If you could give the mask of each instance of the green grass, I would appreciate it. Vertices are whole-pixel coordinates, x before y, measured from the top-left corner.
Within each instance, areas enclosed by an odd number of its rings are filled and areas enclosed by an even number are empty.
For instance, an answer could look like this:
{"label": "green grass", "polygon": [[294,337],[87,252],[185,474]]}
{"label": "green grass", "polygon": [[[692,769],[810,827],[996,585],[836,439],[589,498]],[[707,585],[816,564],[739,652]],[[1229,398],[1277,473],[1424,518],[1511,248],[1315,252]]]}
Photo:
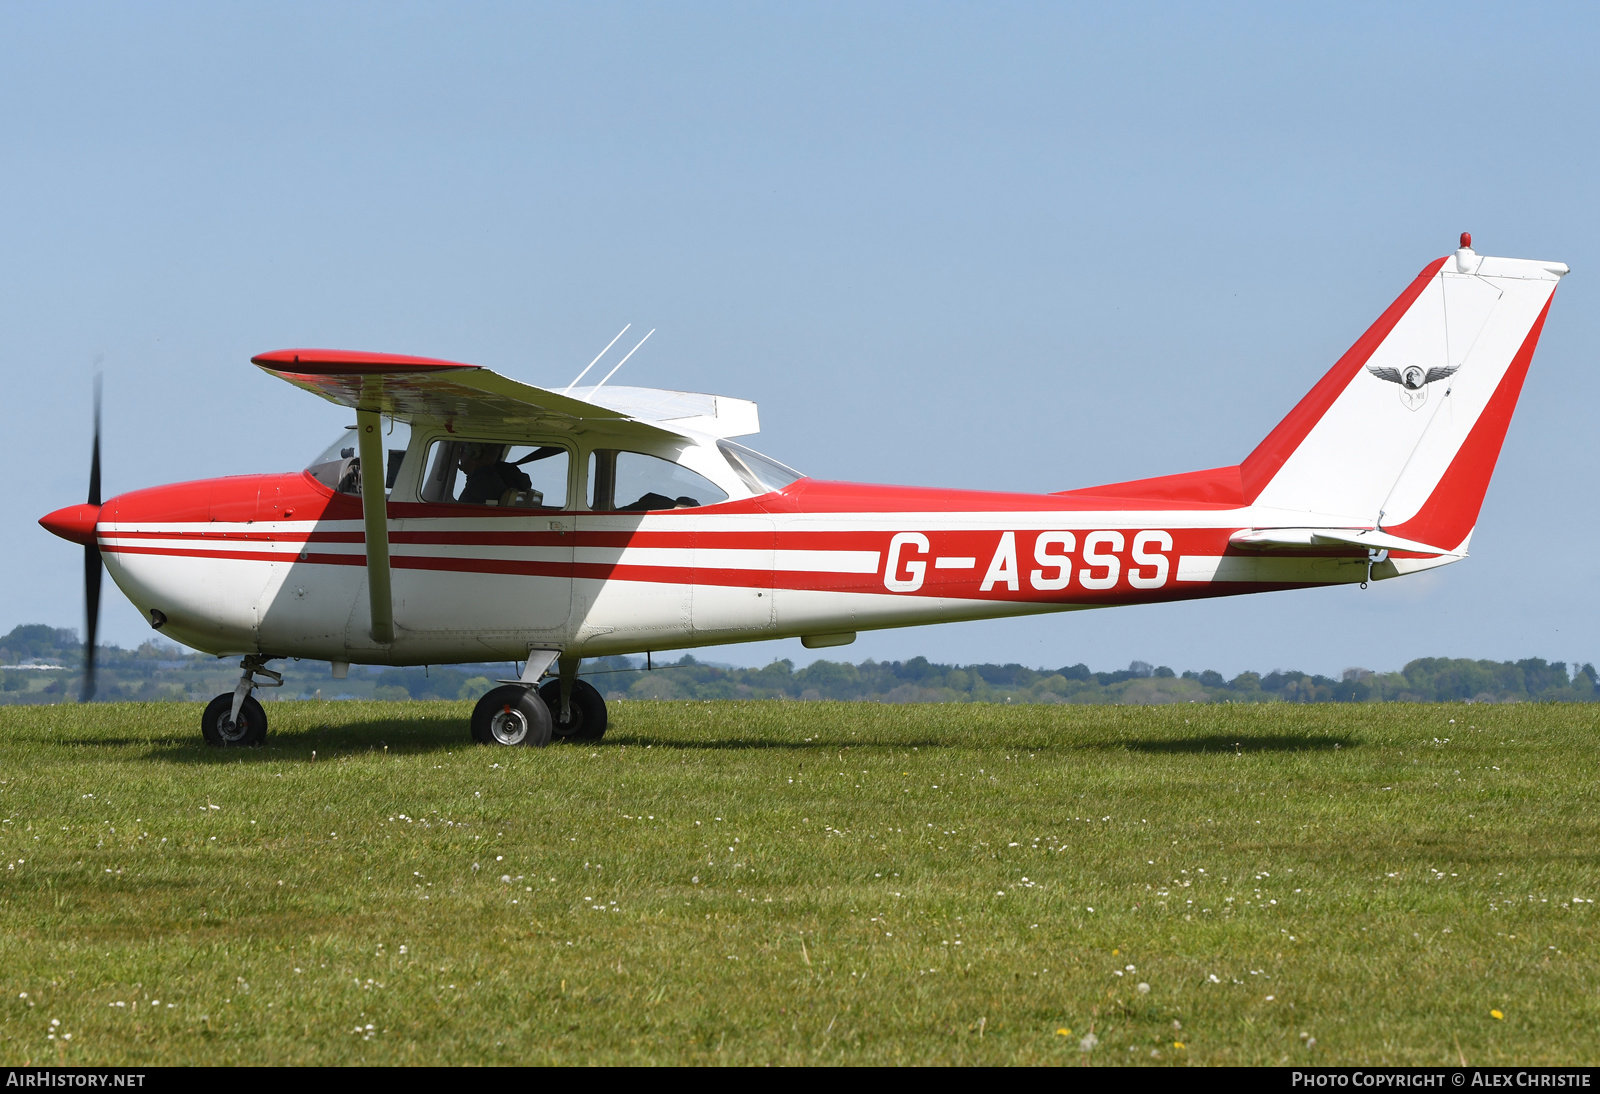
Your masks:
{"label": "green grass", "polygon": [[605,744],[497,751],[465,744],[467,703],[273,703],[269,747],[221,753],[199,744],[197,704],[8,708],[0,712],[0,1042],[7,1064],[664,1062],[669,1063],[1593,1063],[1600,1005],[1594,899],[1599,899],[1593,705],[1048,707],[615,702]]}

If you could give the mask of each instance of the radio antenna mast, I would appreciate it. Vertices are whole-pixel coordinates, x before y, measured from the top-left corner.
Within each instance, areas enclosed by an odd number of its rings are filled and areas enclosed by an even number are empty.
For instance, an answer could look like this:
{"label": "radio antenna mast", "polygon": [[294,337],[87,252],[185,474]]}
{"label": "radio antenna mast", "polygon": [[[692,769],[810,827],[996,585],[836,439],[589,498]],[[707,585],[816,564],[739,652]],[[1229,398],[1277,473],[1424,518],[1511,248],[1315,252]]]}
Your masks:
{"label": "radio antenna mast", "polygon": [[601,352],[597,357],[590,362],[567,387],[561,394],[567,395],[587,373],[615,344],[631,326],[630,322],[612,340]]}
{"label": "radio antenna mast", "polygon": [[644,343],[655,331],[654,327],[630,352],[621,359],[618,363],[596,386],[596,390],[603,386]]}

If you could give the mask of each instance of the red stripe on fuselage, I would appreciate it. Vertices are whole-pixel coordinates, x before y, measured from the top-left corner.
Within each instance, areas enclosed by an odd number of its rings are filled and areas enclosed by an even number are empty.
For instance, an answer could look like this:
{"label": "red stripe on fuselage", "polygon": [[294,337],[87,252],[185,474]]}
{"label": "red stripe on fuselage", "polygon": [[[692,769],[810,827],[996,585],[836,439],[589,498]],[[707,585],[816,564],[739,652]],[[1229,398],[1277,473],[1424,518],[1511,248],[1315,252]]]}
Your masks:
{"label": "red stripe on fuselage", "polygon": [[[1059,562],[1039,562],[1035,550],[1040,531],[1010,532],[1013,554],[1001,555],[1002,531],[927,531],[928,550],[903,549],[896,561],[898,579],[909,575],[911,562],[921,566],[921,584],[915,589],[891,589],[885,580],[892,532],[813,532],[780,537],[791,544],[779,550],[817,550],[819,567],[828,565],[827,551],[862,551],[879,555],[873,572],[847,573],[799,569],[737,568],[718,564],[717,549],[767,551],[774,540],[770,535],[706,532],[656,537],[653,546],[695,546],[708,552],[706,566],[664,566],[639,563],[398,555],[390,556],[394,569],[553,577],[735,587],[1037,603],[1124,603],[1169,599],[1200,583],[1178,582],[1177,569],[1183,555],[1261,557],[1228,548],[1229,529],[1126,529],[1101,529],[1121,536],[1121,548],[1102,542],[1096,546],[1097,562],[1087,561],[1089,531],[1076,529],[1074,548],[1065,552],[1058,541],[1049,554],[1066,557],[1072,576],[1064,589],[1039,589],[1035,573],[1047,581],[1060,575]],[[106,553],[304,565],[365,566],[364,554],[265,552],[230,547],[213,539],[203,543],[166,541],[162,546],[114,543],[104,546]],[[1133,548],[1141,531],[1163,531],[1172,538],[1170,549],[1146,543],[1143,562],[1133,557]],[[1134,588],[1132,575],[1152,581],[1160,571],[1153,558],[1165,558],[1166,579],[1156,588]],[[1359,549],[1303,551],[1305,557],[1362,557]],[[1113,558],[1117,575],[1112,588],[1085,588],[1084,578],[1108,580]],[[939,559],[961,560],[961,568],[939,567]],[[804,567],[804,557],[784,561]],[[1242,583],[1228,582],[1223,585],[1236,591]]]}

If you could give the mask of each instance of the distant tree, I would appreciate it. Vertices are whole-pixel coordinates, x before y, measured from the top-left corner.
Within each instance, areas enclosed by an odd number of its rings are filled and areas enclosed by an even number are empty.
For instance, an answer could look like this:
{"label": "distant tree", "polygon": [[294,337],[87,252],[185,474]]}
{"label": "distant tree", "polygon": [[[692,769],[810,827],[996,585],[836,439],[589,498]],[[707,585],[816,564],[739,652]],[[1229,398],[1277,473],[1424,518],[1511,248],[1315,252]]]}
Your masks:
{"label": "distant tree", "polygon": [[44,624],[25,624],[14,627],[12,631],[0,639],[0,647],[10,659],[42,658],[58,656],[65,651],[76,651],[78,639],[76,630],[54,628]]}

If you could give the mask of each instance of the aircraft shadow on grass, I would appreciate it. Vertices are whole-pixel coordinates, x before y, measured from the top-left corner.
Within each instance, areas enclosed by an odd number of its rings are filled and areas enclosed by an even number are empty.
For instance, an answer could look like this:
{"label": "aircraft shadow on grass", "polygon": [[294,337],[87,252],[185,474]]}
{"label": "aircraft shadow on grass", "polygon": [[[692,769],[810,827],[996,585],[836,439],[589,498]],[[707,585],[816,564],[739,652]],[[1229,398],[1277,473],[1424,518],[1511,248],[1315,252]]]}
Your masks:
{"label": "aircraft shadow on grass", "polygon": [[890,749],[963,747],[963,742],[953,735],[950,739],[919,738],[911,739],[879,739],[855,737],[833,739],[819,736],[809,741],[800,741],[754,737],[719,738],[698,740],[635,734],[607,735],[605,744],[635,745],[689,751],[751,751],[774,750],[804,753],[817,752],[835,752],[845,749]]}
{"label": "aircraft shadow on grass", "polygon": [[1252,753],[1319,752],[1359,747],[1360,741],[1351,735],[1231,734],[1212,734],[1201,736],[1133,739],[1109,742],[1091,747],[1106,749],[1119,749],[1156,754]]}
{"label": "aircraft shadow on grass", "polygon": [[[62,744],[105,748],[147,745],[149,759],[188,764],[279,762],[287,758],[308,759],[315,749],[324,758],[388,751],[393,755],[441,753],[477,749],[459,716],[368,721],[273,732],[264,748],[216,749],[188,736],[142,737],[86,735],[61,739]],[[1360,746],[1359,738],[1345,734],[1212,734],[1208,735],[1111,739],[1097,742],[990,742],[998,746],[1038,751],[1128,751],[1160,755],[1328,752]],[[845,737],[834,740],[821,735],[809,741],[757,736],[698,739],[628,731],[619,727],[601,742],[552,743],[550,747],[650,747],[684,751],[782,751],[802,754],[834,752],[841,749],[971,748],[971,742],[953,734],[950,738]]]}
{"label": "aircraft shadow on grass", "polygon": [[[217,749],[191,737],[110,737],[86,735],[61,739],[61,744],[105,748],[147,745],[149,759],[186,764],[280,762],[286,758],[309,759],[313,749],[323,758],[387,751],[392,755],[431,754],[481,748],[469,739],[463,719],[455,717],[416,718],[321,725],[302,730],[273,731],[264,747]],[[694,751],[778,750],[805,753],[867,748],[935,748],[961,745],[961,741],[926,738],[905,739],[821,738],[806,742],[756,736],[701,739],[634,733],[619,729],[607,735],[603,742],[552,742],[549,747],[650,747]]]}

